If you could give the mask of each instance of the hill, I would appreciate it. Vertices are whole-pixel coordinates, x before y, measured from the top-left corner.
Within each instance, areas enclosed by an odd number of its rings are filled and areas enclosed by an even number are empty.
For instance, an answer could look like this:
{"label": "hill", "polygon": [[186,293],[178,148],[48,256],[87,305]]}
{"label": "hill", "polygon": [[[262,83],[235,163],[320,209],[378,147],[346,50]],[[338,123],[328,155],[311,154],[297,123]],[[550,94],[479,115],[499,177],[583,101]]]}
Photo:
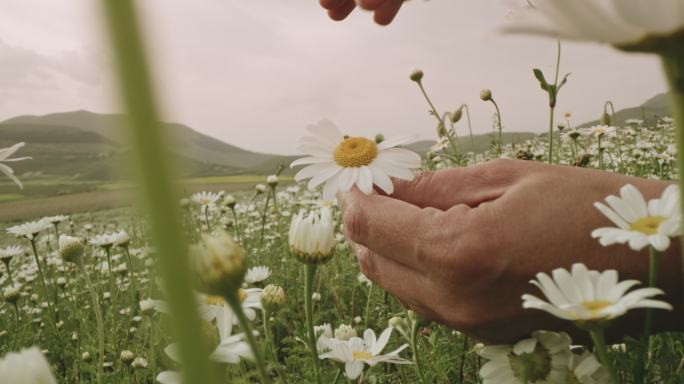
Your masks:
{"label": "hill", "polygon": [[[667,93],[661,93],[647,100],[639,106],[617,110],[615,116],[616,114],[617,125],[625,125],[625,121],[629,119],[639,119],[644,120],[647,124],[651,124],[661,118],[667,116],[671,116],[668,97]],[[586,127],[599,124],[599,119],[582,124],[580,127]]]}

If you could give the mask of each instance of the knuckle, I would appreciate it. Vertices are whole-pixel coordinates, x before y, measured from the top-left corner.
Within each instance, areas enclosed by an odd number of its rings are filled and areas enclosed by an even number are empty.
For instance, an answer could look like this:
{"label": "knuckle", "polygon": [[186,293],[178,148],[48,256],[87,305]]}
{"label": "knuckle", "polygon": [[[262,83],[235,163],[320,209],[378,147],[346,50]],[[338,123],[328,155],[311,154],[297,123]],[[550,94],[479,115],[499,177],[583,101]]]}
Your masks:
{"label": "knuckle", "polygon": [[356,247],[356,255],[359,262],[360,267],[361,271],[367,278],[376,283],[378,283],[378,276],[377,269],[375,265],[374,259],[371,251],[364,247]]}

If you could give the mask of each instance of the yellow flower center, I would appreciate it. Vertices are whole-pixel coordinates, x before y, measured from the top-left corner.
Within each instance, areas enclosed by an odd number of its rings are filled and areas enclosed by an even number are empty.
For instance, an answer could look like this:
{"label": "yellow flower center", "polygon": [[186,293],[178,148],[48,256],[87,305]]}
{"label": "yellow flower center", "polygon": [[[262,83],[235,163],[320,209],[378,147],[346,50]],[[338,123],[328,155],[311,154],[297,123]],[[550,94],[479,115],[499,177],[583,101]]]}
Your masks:
{"label": "yellow flower center", "polygon": [[630,225],[630,230],[640,232],[644,234],[649,235],[657,234],[660,224],[666,220],[666,218],[661,216],[647,216],[636,221]]}
{"label": "yellow flower center", "polygon": [[607,307],[613,304],[612,302],[603,300],[595,300],[593,301],[587,301],[582,303],[582,306],[586,309],[591,312],[592,316],[597,314],[598,312]]}
{"label": "yellow flower center", "polygon": [[241,303],[243,303],[247,297],[247,294],[245,290],[243,289],[239,289],[238,292],[238,296],[240,300]]}
{"label": "yellow flower center", "polygon": [[377,157],[378,151],[376,143],[373,141],[363,137],[345,137],[344,141],[337,146],[334,152],[334,159],[337,164],[342,167],[360,167],[368,165]]}
{"label": "yellow flower center", "polygon": [[207,305],[218,305],[222,306],[224,303],[224,299],[220,296],[213,296],[211,295],[206,297],[205,301]]}
{"label": "yellow flower center", "polygon": [[352,358],[355,360],[368,360],[372,358],[372,354],[370,352],[366,351],[354,351],[356,352],[352,352]]}

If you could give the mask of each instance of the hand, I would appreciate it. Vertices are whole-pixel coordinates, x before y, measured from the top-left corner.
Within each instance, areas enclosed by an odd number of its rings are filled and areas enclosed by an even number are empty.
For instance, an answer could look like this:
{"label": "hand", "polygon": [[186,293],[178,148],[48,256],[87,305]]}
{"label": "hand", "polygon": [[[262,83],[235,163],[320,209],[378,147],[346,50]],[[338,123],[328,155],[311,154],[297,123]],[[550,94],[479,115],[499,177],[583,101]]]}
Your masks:
{"label": "hand", "polygon": [[[603,247],[589,235],[594,228],[612,225],[592,204],[611,194],[617,194],[623,185],[631,182],[649,199],[659,196],[669,183],[586,169],[563,166],[553,166],[526,161],[496,160],[475,166],[423,173],[410,182],[395,181],[396,192],[391,196],[365,195],[356,189],[339,195],[346,235],[352,243],[364,274],[421,315],[445,324],[486,342],[512,342],[529,336],[532,331],[540,329],[574,331],[569,322],[556,319],[541,311],[522,308],[521,294],[528,293],[544,296],[529,282],[539,272],[549,273],[558,266],[568,269],[574,262],[581,262],[595,270],[618,269],[621,279],[635,278],[646,283],[648,272],[648,251],[637,253],[624,246]],[[676,307],[681,307],[681,284],[679,242],[675,242],[662,257],[658,285],[669,294],[665,299]],[[629,315],[614,324],[613,331],[638,333],[643,323],[629,320]],[[660,329],[671,329],[678,320],[673,312],[659,311],[655,317],[661,320]],[[630,316],[643,316],[643,311],[635,310]]]}
{"label": "hand", "polygon": [[320,3],[323,8],[327,9],[329,17],[336,21],[344,20],[354,9],[357,5],[362,8],[374,12],[374,18],[375,22],[381,25],[389,25],[395,17],[405,0],[320,0]]}

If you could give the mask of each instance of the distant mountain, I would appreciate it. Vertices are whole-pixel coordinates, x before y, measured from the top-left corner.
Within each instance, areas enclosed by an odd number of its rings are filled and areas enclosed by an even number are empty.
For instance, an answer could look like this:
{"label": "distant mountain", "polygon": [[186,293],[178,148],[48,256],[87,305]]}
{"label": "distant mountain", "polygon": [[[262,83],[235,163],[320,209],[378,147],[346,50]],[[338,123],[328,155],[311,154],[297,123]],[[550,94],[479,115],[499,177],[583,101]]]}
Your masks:
{"label": "distant mountain", "polygon": [[[668,97],[667,93],[661,93],[644,102],[640,106],[616,110],[616,114],[617,125],[624,125],[625,121],[629,119],[642,119],[648,124],[652,123],[662,117],[671,116]],[[580,127],[584,127],[596,125],[599,123],[599,118],[581,125]]]}
{"label": "distant mountain", "polygon": [[[84,180],[106,180],[117,178],[112,170],[125,161],[127,150],[119,134],[121,125],[127,124],[126,116],[118,114],[98,114],[82,110],[73,112],[57,113],[40,116],[19,116],[0,123],[0,147],[20,141],[25,141],[31,143],[22,150],[22,155],[33,156],[33,161],[14,164],[15,172],[20,175],[25,172],[41,172],[48,175],[75,177]],[[226,143],[198,132],[184,125],[173,123],[163,123],[163,127],[174,140],[171,144],[171,151],[177,157],[176,162],[183,167],[182,174],[187,177],[194,177],[248,173],[255,174],[265,174],[274,172],[278,164],[287,164],[293,160],[295,156],[284,156],[252,152]]]}

